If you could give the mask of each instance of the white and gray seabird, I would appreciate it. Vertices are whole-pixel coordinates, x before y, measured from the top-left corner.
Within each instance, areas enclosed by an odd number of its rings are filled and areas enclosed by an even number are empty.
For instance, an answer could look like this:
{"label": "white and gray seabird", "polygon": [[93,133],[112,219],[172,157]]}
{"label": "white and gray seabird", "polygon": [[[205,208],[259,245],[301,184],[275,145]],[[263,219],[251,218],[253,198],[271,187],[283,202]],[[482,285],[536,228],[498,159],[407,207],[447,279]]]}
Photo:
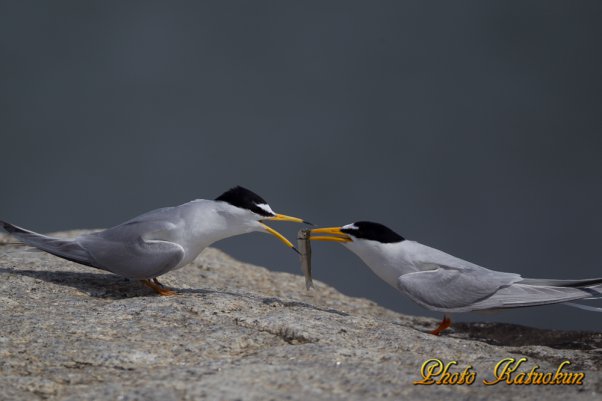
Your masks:
{"label": "white and gray seabird", "polygon": [[8,232],[24,243],[70,261],[108,271],[121,276],[141,281],[161,295],[174,295],[175,293],[158,282],[157,277],[186,265],[195,259],[203,249],[215,242],[229,237],[252,232],[266,232],[275,236],[289,247],[296,250],[286,238],[262,222],[266,220],[288,221],[300,223],[308,223],[301,219],[275,213],[264,199],[250,190],[237,186],[224,193],[214,200],[199,199],[178,206],[162,208],[148,212],[109,229],[103,231],[82,235],[73,239],[61,239],[45,236],[16,226],[0,220],[0,225]]}
{"label": "white and gray seabird", "polygon": [[[362,221],[339,227],[318,228],[310,230],[310,240],[341,242],[347,249],[353,252],[380,278],[407,296],[416,303],[428,309],[448,313],[523,307],[560,303],[565,303],[571,306],[598,312],[602,309],[570,302],[582,299],[602,299],[602,278],[578,280],[534,279],[522,278],[519,274],[496,271],[485,268],[416,242],[407,240],[384,225],[371,222]],[[452,324],[446,313],[438,328],[431,333],[437,335]]]}

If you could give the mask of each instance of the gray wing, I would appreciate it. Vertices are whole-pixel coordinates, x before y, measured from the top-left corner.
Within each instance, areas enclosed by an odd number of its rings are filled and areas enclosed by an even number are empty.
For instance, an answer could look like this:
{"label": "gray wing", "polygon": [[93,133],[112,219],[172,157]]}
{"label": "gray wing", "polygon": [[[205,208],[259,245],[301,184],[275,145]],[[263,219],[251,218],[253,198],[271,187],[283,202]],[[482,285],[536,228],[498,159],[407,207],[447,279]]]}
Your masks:
{"label": "gray wing", "polygon": [[516,275],[496,272],[485,269],[481,270],[474,270],[470,269],[460,270],[443,266],[433,270],[409,273],[398,277],[398,288],[419,304],[433,310],[450,311],[472,310],[471,305],[484,300],[492,296],[501,288],[510,285],[517,280]]}
{"label": "gray wing", "polygon": [[601,279],[577,280],[564,280],[524,279],[518,274],[490,270],[429,247],[417,244],[415,249],[417,257],[413,264],[421,271],[404,274],[398,278],[398,288],[417,303],[429,309],[441,311],[462,312],[477,310],[524,307],[564,302],[591,297],[601,297],[602,287],[598,286]]}
{"label": "gray wing", "polygon": [[502,288],[509,287],[512,283],[522,280],[521,275],[490,270],[435,249],[418,243],[413,243],[412,251],[414,255],[413,265],[420,271],[405,274],[400,276],[397,281],[398,289],[407,295],[417,303],[429,309],[444,311],[462,311],[473,310],[472,305],[489,298]]}
{"label": "gray wing", "polygon": [[97,267],[128,278],[137,279],[146,279],[156,277],[169,271],[176,267],[183,258],[186,250],[180,245],[167,239],[171,237],[170,232],[177,229],[177,223],[163,220],[153,220],[152,215],[147,214],[141,219],[134,219],[112,228],[101,232],[82,236],[77,239],[78,243],[88,252]]}

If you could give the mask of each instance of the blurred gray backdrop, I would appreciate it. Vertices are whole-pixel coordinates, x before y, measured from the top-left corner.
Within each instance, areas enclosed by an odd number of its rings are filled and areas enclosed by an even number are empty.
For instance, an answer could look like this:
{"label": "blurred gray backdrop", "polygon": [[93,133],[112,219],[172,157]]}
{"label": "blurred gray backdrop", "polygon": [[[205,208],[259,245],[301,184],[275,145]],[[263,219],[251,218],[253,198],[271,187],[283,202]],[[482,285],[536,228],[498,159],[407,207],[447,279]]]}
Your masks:
{"label": "blurred gray backdrop", "polygon": [[[260,193],[277,212],[300,216],[321,225],[340,225],[362,219],[383,222],[405,236],[490,268],[522,273],[525,277],[582,278],[602,275],[602,51],[602,1],[417,1],[364,2],[218,1],[122,2],[40,1],[0,2],[0,215],[11,222],[40,232],[110,226],[149,210],[198,198],[213,198],[237,183]],[[400,312],[441,317],[418,307],[379,280],[356,257],[335,243],[314,244],[314,276],[350,295],[365,297]],[[488,315],[457,315],[458,320],[504,321],[551,328],[602,330],[602,314],[552,306]],[[222,241],[216,246],[245,261],[300,275],[297,256],[270,236],[254,234]],[[299,225],[274,222],[275,227],[293,239]]]}

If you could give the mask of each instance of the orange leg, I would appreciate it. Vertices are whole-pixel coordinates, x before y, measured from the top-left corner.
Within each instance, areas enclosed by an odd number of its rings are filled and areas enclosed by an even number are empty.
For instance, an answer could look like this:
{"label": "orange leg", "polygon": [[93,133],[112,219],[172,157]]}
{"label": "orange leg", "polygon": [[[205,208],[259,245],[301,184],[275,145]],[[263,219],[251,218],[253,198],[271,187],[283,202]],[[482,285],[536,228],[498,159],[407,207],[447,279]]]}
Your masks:
{"label": "orange leg", "polygon": [[171,296],[176,295],[176,292],[172,290],[166,288],[155,278],[151,279],[141,280],[142,283],[146,286],[152,289],[157,293],[162,296]]}
{"label": "orange leg", "polygon": [[443,319],[435,330],[431,331],[431,334],[438,336],[439,336],[441,332],[451,326],[451,319],[445,315],[444,315]]}

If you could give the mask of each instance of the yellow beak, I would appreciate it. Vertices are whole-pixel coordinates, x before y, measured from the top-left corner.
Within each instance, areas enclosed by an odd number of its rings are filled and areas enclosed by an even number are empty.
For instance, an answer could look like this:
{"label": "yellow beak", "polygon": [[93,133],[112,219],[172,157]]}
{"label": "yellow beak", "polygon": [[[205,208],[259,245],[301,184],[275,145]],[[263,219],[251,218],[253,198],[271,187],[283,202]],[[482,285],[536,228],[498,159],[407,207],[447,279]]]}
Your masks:
{"label": "yellow beak", "polygon": [[286,221],[299,223],[303,223],[311,225],[314,225],[312,224],[299,218],[294,217],[281,214],[276,214],[275,216],[266,218],[266,220],[281,221]]}
{"label": "yellow beak", "polygon": [[[293,244],[281,234],[272,228],[260,222],[260,223],[267,232],[273,235],[286,245],[291,248],[298,253],[300,252],[295,248]],[[281,214],[277,214],[272,217],[268,217],[264,220],[282,221],[286,221],[299,223],[312,224],[299,218],[294,217]]]}
{"label": "yellow beak", "polygon": [[[340,227],[328,227],[315,229],[310,230],[310,240],[322,241],[345,242],[351,242],[352,238],[348,235],[342,232]],[[329,234],[333,236],[315,236],[315,234]]]}

